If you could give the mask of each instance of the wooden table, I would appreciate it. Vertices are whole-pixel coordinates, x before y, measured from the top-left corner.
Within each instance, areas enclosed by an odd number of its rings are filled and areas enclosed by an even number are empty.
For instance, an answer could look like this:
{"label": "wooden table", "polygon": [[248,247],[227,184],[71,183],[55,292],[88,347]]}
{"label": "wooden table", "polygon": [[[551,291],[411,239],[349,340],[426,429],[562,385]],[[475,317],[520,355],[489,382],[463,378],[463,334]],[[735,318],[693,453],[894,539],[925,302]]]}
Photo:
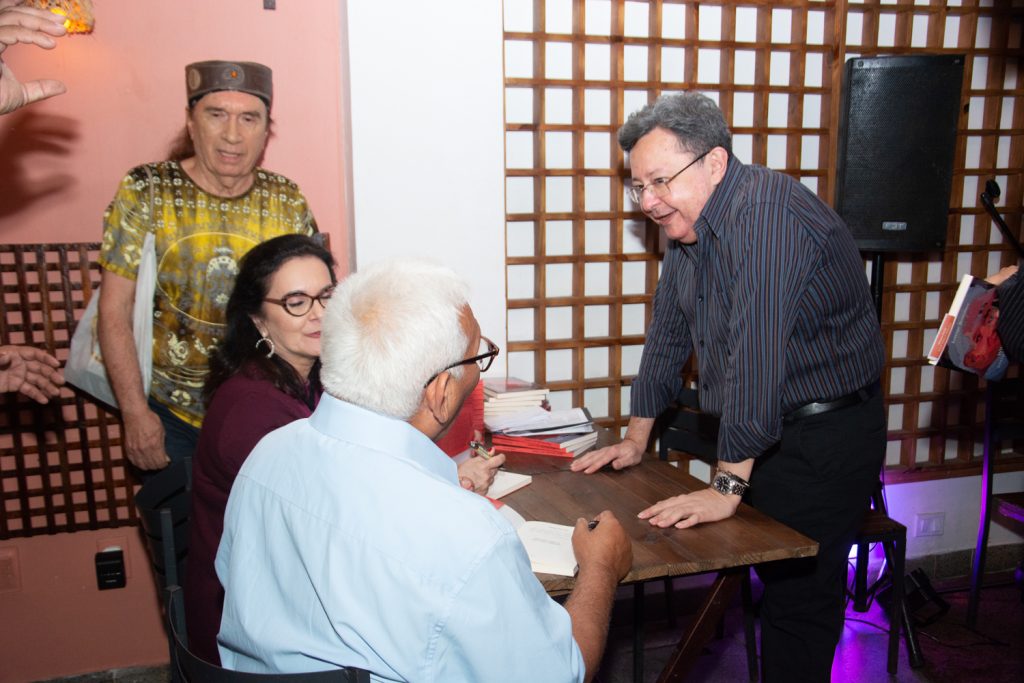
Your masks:
{"label": "wooden table", "polygon": [[[545,472],[539,461],[522,467],[523,460],[510,458],[506,466],[510,471],[524,471],[533,474],[532,484],[502,499],[527,519],[574,525],[578,517],[590,518],[605,509],[613,511],[632,541],[633,565],[623,582],[636,584],[652,579],[690,575],[716,571],[720,573],[696,617],[660,676],[659,681],[680,681],[707,641],[741,583],[741,573],[721,571],[776,560],[812,556],[817,553],[817,543],[746,505],[741,505],[735,516],[724,521],[700,525],[691,529],[659,529],[636,517],[639,511],[664,498],[705,488],[705,484],[677,468],[652,456],[645,456],[645,460],[638,466],[619,471],[606,469],[589,476],[560,469],[558,459]],[[539,578],[550,594],[557,595],[572,591],[574,578],[540,574]]]}

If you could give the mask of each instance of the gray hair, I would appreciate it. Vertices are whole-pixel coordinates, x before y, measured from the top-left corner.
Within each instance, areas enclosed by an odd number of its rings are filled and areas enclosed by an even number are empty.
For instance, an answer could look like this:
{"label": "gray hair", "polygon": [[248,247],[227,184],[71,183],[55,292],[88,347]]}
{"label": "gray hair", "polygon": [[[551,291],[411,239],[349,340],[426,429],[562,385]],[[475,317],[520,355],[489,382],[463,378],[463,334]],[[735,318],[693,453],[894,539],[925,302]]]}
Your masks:
{"label": "gray hair", "polygon": [[[413,416],[421,404],[425,382],[444,367],[463,359],[468,341],[460,319],[462,309],[468,305],[468,285],[449,268],[416,259],[402,259],[377,264],[349,276],[336,289],[322,318],[321,362],[320,378],[326,392],[337,398],[384,415],[404,420]],[[452,373],[457,377],[462,369],[459,365]]]}
{"label": "gray hair", "polygon": [[624,151],[629,152],[643,136],[659,126],[675,134],[682,150],[698,156],[716,147],[721,147],[731,154],[731,137],[722,112],[715,102],[703,94],[688,91],[674,94],[666,94],[631,115],[618,132],[618,142]]}

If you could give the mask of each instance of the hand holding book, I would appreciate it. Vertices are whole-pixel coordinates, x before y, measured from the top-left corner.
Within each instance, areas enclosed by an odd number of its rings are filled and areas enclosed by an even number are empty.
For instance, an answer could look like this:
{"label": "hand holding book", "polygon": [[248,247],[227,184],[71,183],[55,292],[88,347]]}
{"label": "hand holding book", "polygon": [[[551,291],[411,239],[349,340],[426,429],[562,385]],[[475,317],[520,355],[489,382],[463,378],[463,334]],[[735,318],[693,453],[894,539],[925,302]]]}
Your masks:
{"label": "hand holding book", "polygon": [[1008,368],[1009,362],[997,333],[999,310],[996,290],[993,284],[967,274],[962,279],[949,310],[945,315],[927,356],[930,363],[980,375],[989,380],[1000,380]]}

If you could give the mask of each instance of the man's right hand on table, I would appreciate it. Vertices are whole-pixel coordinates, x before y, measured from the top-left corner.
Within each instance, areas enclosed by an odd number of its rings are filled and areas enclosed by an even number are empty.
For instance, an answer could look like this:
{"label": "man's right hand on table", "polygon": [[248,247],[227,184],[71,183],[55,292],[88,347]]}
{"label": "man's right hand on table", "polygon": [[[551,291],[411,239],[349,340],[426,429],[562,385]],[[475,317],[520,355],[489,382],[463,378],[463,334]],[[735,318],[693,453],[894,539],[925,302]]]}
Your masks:
{"label": "man's right hand on table", "polygon": [[626,439],[617,444],[589,452],[574,460],[570,467],[572,471],[590,474],[596,472],[610,463],[614,470],[620,470],[640,463],[643,455],[643,449],[630,439]]}

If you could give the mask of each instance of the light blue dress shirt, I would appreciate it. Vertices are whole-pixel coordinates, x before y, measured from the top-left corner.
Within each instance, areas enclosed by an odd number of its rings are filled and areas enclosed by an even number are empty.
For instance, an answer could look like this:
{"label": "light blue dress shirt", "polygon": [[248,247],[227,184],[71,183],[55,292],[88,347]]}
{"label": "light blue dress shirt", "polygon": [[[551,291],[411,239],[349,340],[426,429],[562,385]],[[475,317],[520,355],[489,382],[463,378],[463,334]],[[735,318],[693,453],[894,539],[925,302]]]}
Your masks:
{"label": "light blue dress shirt", "polygon": [[218,644],[224,667],[247,671],[301,672],[351,666],[369,670],[376,681],[582,681],[585,673],[581,652],[573,639],[569,614],[548,596],[530,569],[528,557],[513,528],[485,498],[460,488],[455,464],[422,433],[405,423],[354,406],[325,394],[313,415],[270,433],[258,444],[241,469],[230,495],[215,569],[226,593]]}

